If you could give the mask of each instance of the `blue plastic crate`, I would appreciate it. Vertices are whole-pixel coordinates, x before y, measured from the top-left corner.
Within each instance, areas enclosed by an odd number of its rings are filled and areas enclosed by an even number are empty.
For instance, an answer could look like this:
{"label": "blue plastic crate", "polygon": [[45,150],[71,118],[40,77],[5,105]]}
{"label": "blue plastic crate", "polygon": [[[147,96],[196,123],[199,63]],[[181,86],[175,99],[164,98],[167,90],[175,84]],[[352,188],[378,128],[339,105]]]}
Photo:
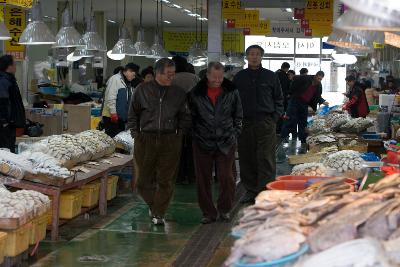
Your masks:
{"label": "blue plastic crate", "polygon": [[57,88],[53,87],[41,87],[40,86],[39,91],[44,94],[48,94],[55,95],[57,92]]}

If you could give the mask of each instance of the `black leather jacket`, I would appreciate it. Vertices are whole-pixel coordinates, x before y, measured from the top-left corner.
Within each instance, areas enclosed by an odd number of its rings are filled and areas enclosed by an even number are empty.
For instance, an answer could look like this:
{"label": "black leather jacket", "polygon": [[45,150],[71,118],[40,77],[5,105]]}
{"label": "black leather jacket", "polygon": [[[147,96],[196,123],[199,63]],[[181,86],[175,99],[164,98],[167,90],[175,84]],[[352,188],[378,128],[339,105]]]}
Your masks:
{"label": "black leather jacket", "polygon": [[8,124],[12,127],[19,128],[25,128],[25,111],[22,99],[17,82],[15,76],[9,73],[4,72],[0,72],[0,126],[3,125]]}
{"label": "black leather jacket", "polygon": [[186,132],[190,127],[190,114],[187,105],[187,98],[185,92],[179,87],[174,86],[164,87],[160,85],[155,81],[141,83],[135,91],[130,106],[128,120],[128,128],[130,129],[133,136],[138,132],[149,133],[171,133]]}
{"label": "black leather jacket", "polygon": [[227,154],[231,148],[236,142],[241,132],[242,125],[243,113],[240,97],[238,92],[234,87],[233,83],[225,78],[222,84],[222,93],[218,96],[215,107],[207,95],[208,85],[207,78],[203,78],[191,91],[189,99],[189,104],[192,116],[193,130],[193,139],[203,150],[212,152],[217,151]]}

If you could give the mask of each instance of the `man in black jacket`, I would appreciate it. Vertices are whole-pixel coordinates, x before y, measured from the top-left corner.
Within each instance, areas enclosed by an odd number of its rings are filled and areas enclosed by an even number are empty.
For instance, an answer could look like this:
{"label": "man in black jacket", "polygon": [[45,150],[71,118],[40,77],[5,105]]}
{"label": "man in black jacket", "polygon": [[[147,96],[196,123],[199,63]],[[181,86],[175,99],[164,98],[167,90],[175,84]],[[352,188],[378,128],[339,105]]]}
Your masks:
{"label": "man in black jacket", "polygon": [[259,45],[254,45],[246,48],[246,55],[249,67],[237,73],[234,78],[233,82],[238,90],[241,98],[244,116],[242,133],[239,139],[238,145],[241,181],[247,191],[246,195],[241,202],[246,203],[253,202],[257,194],[265,189],[267,182],[274,180],[276,173],[276,159],[275,155],[276,141],[276,123],[283,113],[283,96],[279,80],[276,74],[269,70],[262,68],[261,63],[264,51]]}
{"label": "man in black jacket", "polygon": [[128,126],[135,141],[134,154],[136,173],[138,191],[149,207],[152,218],[153,225],[164,225],[165,222],[164,217],[170,201],[173,195],[176,174],[180,158],[182,142],[182,133],[186,132],[190,125],[190,116],[186,100],[186,94],[181,88],[171,85],[175,75],[175,66],[173,61],[167,58],[163,58],[156,62],[155,68],[156,76],[154,81],[140,84],[132,98],[128,121]]}
{"label": "man in black jacket", "polygon": [[[218,62],[210,62],[208,66],[206,78],[202,79],[192,91],[189,100],[189,105],[191,110],[193,127],[193,146],[199,205],[203,213],[202,223],[207,224],[215,221],[219,213],[220,220],[230,220],[229,214],[233,204],[235,192],[235,185],[232,168],[235,158],[236,143],[241,131],[243,114],[242,107],[238,91],[234,88],[233,83],[224,78],[224,66]],[[218,171],[218,179],[220,183],[218,203],[216,208],[213,202],[212,193],[212,173],[214,163]]]}
{"label": "man in black jacket", "polygon": [[8,55],[0,56],[0,148],[9,148],[11,152],[15,152],[16,134],[16,128],[25,128],[25,111],[18,85],[15,77],[16,65],[12,56]]}
{"label": "man in black jacket", "polygon": [[318,105],[330,105],[322,97],[322,87],[321,82],[324,77],[324,72],[320,71],[314,76],[305,75],[296,77],[292,83],[291,88],[291,98],[289,102],[287,112],[288,120],[284,124],[282,128],[281,135],[282,140],[287,141],[291,129],[296,129],[298,125],[298,136],[302,144],[301,152],[305,152],[306,140],[307,136],[305,130],[307,126],[308,110],[308,105],[316,112]]}

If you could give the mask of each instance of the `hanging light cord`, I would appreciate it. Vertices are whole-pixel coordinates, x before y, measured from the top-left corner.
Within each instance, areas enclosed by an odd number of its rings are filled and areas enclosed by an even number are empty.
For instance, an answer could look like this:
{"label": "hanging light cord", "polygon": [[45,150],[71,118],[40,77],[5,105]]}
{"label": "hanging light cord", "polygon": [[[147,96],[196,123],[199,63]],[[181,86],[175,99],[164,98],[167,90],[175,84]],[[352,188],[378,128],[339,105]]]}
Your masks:
{"label": "hanging light cord", "polygon": [[[201,0],[200,15],[201,20],[200,23],[200,41],[202,45],[203,42],[203,25],[202,21],[203,9],[203,1]],[[197,18],[196,16],[196,20],[197,22]]]}
{"label": "hanging light cord", "polygon": [[126,0],[124,0],[124,8],[123,21],[122,26],[124,26],[126,18]]}
{"label": "hanging light cord", "polygon": [[159,32],[159,1],[157,0],[156,15],[156,34],[160,33]]}
{"label": "hanging light cord", "polygon": [[[196,43],[198,40],[198,35],[197,30],[198,32],[198,27],[197,16],[194,16],[195,20],[196,36],[195,34],[196,39]],[[198,9],[198,1],[196,0],[195,3],[195,15],[197,15]]]}
{"label": "hanging light cord", "polygon": [[140,28],[142,28],[142,12],[143,14],[142,9],[143,0],[141,0],[140,5]]}

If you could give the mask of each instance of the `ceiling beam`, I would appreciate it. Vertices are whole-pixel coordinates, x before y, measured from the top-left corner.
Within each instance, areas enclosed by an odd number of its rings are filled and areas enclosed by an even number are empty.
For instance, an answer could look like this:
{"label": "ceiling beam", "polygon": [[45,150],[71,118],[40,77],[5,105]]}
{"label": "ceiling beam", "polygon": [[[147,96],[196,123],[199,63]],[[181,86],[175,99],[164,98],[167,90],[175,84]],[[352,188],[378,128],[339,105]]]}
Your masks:
{"label": "ceiling beam", "polygon": [[269,1],[263,0],[241,0],[241,6],[244,8],[305,8],[307,0],[267,0]]}

